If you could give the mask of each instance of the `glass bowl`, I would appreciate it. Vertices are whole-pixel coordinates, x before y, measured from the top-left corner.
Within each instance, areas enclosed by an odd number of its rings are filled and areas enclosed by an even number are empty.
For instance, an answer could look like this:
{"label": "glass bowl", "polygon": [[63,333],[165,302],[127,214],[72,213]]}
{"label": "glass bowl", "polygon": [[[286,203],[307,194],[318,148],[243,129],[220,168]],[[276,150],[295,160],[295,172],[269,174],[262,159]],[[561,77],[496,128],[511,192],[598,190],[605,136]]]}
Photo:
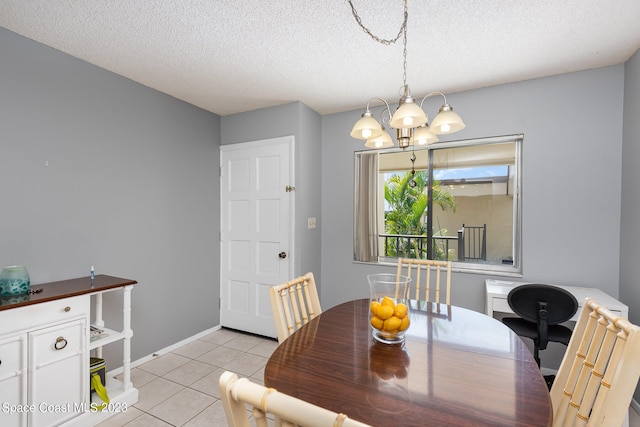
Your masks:
{"label": "glass bowl", "polygon": [[369,316],[371,331],[374,339],[384,344],[396,344],[404,342],[406,332],[410,325],[410,307],[409,300],[411,279],[406,276],[393,274],[379,273],[367,276],[371,291]]}

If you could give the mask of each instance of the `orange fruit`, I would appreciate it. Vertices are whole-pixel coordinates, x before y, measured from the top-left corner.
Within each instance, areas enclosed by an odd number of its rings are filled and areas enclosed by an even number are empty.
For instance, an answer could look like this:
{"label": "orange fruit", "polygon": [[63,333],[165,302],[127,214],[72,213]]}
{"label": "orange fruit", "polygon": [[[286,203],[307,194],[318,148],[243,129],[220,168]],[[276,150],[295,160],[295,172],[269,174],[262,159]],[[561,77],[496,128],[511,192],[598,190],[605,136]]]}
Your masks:
{"label": "orange fruit", "polygon": [[407,306],[405,304],[401,303],[400,303],[395,306],[395,315],[401,319],[407,316],[408,310]]}
{"label": "orange fruit", "polygon": [[401,319],[395,316],[392,316],[384,321],[384,325],[383,329],[386,331],[392,332],[396,331],[400,328],[402,321]]}
{"label": "orange fruit", "polygon": [[395,304],[393,300],[387,296],[385,296],[382,300],[380,304],[383,306],[386,306],[395,307]]}
{"label": "orange fruit", "polygon": [[375,328],[379,330],[383,329],[384,321],[376,316],[372,316],[370,320],[371,325]]}
{"label": "orange fruit", "polygon": [[394,312],[394,308],[386,305],[381,305],[377,310],[377,317],[383,320],[389,319],[389,318],[393,316]]}
{"label": "orange fruit", "polygon": [[380,305],[380,303],[376,301],[371,301],[370,306],[370,310],[373,315],[375,315],[377,314],[377,310]]}
{"label": "orange fruit", "polygon": [[401,331],[403,331],[407,329],[409,327],[410,323],[409,316],[405,316],[405,317],[401,319],[401,321],[400,325],[398,329]]}

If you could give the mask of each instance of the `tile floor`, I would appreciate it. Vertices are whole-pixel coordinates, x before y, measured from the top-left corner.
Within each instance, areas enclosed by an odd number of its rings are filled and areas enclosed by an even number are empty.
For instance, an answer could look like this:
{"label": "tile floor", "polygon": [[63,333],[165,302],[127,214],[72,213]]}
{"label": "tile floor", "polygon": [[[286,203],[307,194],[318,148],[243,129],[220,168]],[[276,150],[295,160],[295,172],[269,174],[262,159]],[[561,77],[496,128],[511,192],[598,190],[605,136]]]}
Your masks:
{"label": "tile floor", "polygon": [[[219,377],[226,369],[235,372],[240,376],[249,377],[255,382],[263,384],[264,368],[269,357],[278,345],[276,340],[243,333],[227,329],[221,329],[163,355],[131,370],[133,384],[139,389],[139,401],[125,412],[100,423],[98,427],[168,427],[172,426],[197,427],[208,427],[227,426],[218,388]],[[629,427],[640,427],[640,416],[634,410],[630,410]]]}
{"label": "tile floor", "polygon": [[117,415],[99,424],[100,427],[167,427],[172,426],[205,427],[227,426],[226,420],[218,388],[219,376],[226,370],[232,371],[255,382],[263,384],[264,368],[269,357],[278,345],[276,340],[225,329],[221,329],[134,368],[131,372],[132,380],[139,392],[139,401],[125,412]]}

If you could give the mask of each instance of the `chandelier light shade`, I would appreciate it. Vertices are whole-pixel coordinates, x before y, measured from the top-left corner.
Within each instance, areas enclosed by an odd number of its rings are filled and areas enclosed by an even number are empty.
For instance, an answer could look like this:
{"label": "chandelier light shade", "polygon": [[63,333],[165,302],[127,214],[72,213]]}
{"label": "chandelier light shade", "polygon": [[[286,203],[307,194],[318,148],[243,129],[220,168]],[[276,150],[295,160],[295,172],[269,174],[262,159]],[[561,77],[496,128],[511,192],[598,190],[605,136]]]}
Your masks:
{"label": "chandelier light shade", "polygon": [[365,145],[368,148],[380,149],[393,147],[394,144],[392,138],[389,134],[382,125],[382,131],[380,135],[367,139]]}
{"label": "chandelier light shade", "polygon": [[431,130],[436,134],[449,134],[464,129],[465,125],[459,115],[453,111],[453,107],[446,103],[440,108],[439,112],[434,119],[431,125]]}
{"label": "chandelier light shade", "polygon": [[[410,95],[406,95],[400,100],[399,107],[395,112],[389,123],[391,127],[398,129],[414,128],[427,123],[428,119],[423,110],[417,105],[416,105],[414,100]],[[408,87],[405,87],[406,91],[408,91]]]}
{"label": "chandelier light shade", "polygon": [[379,136],[383,133],[382,128],[380,124],[373,116],[371,112],[367,106],[367,110],[362,114],[361,118],[357,121],[352,130],[350,135],[354,138],[366,140],[370,138]]}
{"label": "chandelier light shade", "polygon": [[425,124],[418,127],[414,130],[412,143],[415,145],[428,145],[439,141],[438,136],[432,132],[431,128],[430,128]]}
{"label": "chandelier light shade", "polygon": [[[383,113],[387,112],[386,116],[381,116],[381,122],[388,122],[389,127],[395,129],[398,146],[404,149],[412,144],[427,145],[438,141],[438,135],[452,133],[464,129],[465,125],[461,118],[446,101],[446,97],[440,92],[432,92],[426,95],[418,105],[411,95],[406,81],[407,69],[407,23],[408,19],[407,0],[404,0],[404,19],[397,36],[393,39],[382,39],[374,35],[368,28],[364,26],[351,0],[347,0],[352,10],[353,16],[364,32],[377,42],[386,45],[393,44],[402,37],[404,47],[403,54],[403,86],[401,87],[403,95],[398,102],[398,107],[392,116],[388,102],[381,98],[370,98],[365,111],[353,127],[351,134],[353,138],[366,140],[365,146],[369,148],[384,148],[393,146],[393,141],[383,126],[373,116],[369,108],[372,100],[376,99],[382,101],[385,106]],[[435,95],[441,95],[445,101],[429,127],[428,123],[428,117],[422,108],[425,99]]]}

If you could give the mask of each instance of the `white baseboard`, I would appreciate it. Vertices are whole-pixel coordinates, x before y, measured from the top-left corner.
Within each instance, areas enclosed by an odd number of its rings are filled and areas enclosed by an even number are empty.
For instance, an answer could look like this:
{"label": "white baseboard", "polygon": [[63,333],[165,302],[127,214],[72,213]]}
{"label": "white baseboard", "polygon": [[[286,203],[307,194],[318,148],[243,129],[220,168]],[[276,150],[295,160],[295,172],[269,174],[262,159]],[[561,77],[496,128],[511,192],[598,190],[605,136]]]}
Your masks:
{"label": "white baseboard", "polygon": [[[218,325],[194,335],[188,338],[183,340],[157,351],[150,355],[145,356],[132,362],[131,364],[131,368],[134,368],[147,362],[157,357],[170,352],[177,348],[187,344],[198,339],[221,329],[221,325]],[[113,377],[122,373],[124,368],[120,367],[113,370],[108,371],[107,375]]]}

